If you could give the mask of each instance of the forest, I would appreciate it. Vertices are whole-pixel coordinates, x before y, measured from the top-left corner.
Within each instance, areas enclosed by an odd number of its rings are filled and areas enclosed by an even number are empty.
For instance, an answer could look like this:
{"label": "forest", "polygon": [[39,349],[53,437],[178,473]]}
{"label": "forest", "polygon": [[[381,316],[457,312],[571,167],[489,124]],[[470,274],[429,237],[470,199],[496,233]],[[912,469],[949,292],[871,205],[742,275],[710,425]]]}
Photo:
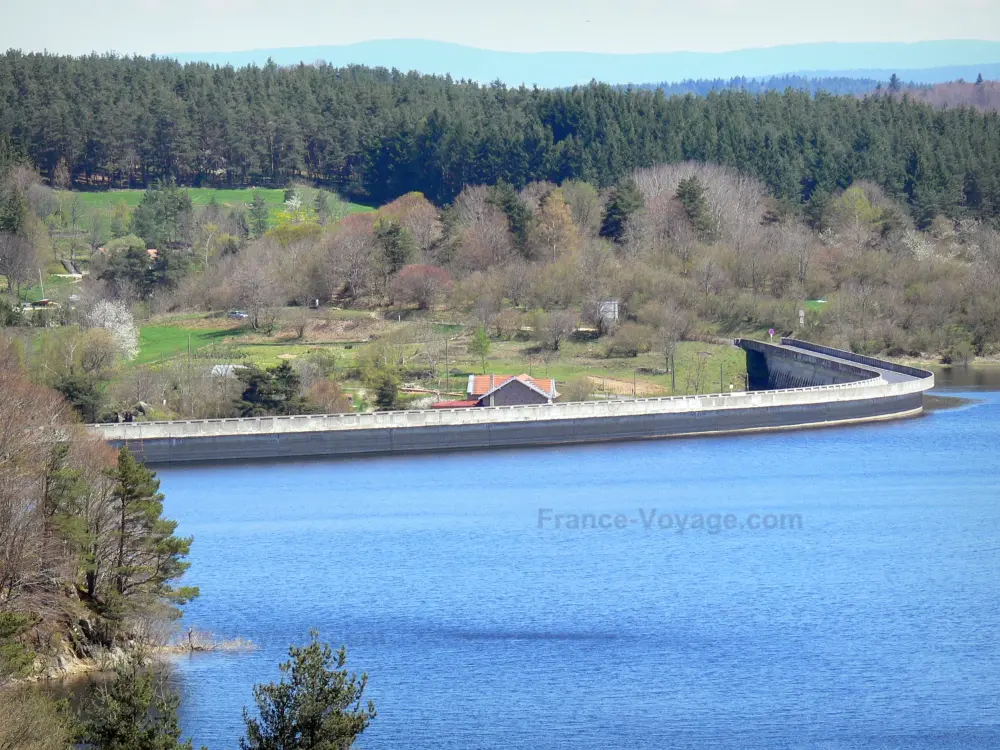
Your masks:
{"label": "forest", "polygon": [[759,179],[775,197],[799,208],[862,180],[876,185],[926,229],[936,215],[995,221],[1000,214],[1000,117],[966,107],[940,110],[906,96],[836,96],[824,93],[729,90],[702,97],[665,95],[662,91],[630,90],[596,83],[567,90],[518,89],[380,69],[315,65],[234,68],[105,54],[79,58],[10,51],[0,58],[0,147],[28,162],[53,186],[82,188],[145,187],[161,179],[194,186],[283,185],[296,178],[323,184],[352,199],[378,205],[417,191],[438,205],[450,204],[466,185],[507,183],[519,189],[534,181],[582,180],[607,189],[636,169],[687,161],[710,162]]}
{"label": "forest", "polygon": [[750,78],[739,76],[728,79],[690,79],[677,82],[667,81],[637,85],[635,88],[655,91],[660,88],[667,96],[692,94],[699,96],[705,96],[712,92],[731,90],[739,90],[754,94],[760,94],[768,91],[783,92],[788,89],[807,92],[814,95],[820,92],[835,95],[864,95],[872,92],[885,84],[877,80],[869,78],[829,77],[812,77],[804,75],[783,75],[757,78]]}

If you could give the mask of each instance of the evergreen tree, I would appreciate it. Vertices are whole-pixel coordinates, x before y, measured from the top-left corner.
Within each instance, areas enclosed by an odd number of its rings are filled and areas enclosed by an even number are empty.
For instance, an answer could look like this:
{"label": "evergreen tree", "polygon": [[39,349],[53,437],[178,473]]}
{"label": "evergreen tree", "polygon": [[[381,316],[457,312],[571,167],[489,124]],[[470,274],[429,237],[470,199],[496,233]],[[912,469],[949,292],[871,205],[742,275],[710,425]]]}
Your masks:
{"label": "evergreen tree", "polygon": [[829,228],[829,219],[828,215],[829,211],[830,197],[826,191],[821,189],[816,189],[805,206],[805,215],[807,222],[811,228],[818,232],[822,232]]}
{"label": "evergreen tree", "polygon": [[417,249],[411,233],[394,218],[382,218],[376,223],[375,233],[382,251],[382,264],[387,276],[396,273],[411,261]]}
{"label": "evergreen tree", "polygon": [[154,679],[153,673],[146,669],[142,655],[134,652],[114,666],[114,678],[97,692],[97,700],[82,731],[82,741],[96,750],[191,750],[191,741],[182,742],[178,718],[179,696],[163,681]]}
{"label": "evergreen tree", "polygon": [[278,683],[258,684],[254,689],[257,718],[244,709],[245,736],[240,740],[241,750],[348,750],[376,716],[373,701],[363,702],[368,677],[364,673],[359,678],[345,669],[347,654],[343,647],[335,654],[328,644],[320,642],[316,631],[310,631],[310,643],[303,647],[289,647],[289,660],[278,667],[284,675]]}
{"label": "evergreen tree", "polygon": [[984,80],[982,75],[980,72],[977,77],[976,84],[981,86],[984,84]]}
{"label": "evergreen tree", "polygon": [[262,193],[257,189],[253,194],[252,201],[249,207],[249,223],[252,234],[256,237],[261,237],[268,231],[270,224],[270,209],[268,204]]}
{"label": "evergreen tree", "polygon": [[689,220],[700,238],[706,241],[711,241],[715,239],[718,231],[714,218],[711,214],[705,194],[705,189],[700,180],[695,175],[680,181],[675,195],[681,203]]}
{"label": "evergreen tree", "polygon": [[191,587],[173,587],[172,582],[181,577],[190,564],[183,559],[189,554],[192,539],[173,536],[178,523],[162,517],[163,499],[155,473],[139,463],[124,445],[119,452],[117,467],[108,473],[114,484],[113,490],[115,535],[111,574],[114,592],[120,601],[112,603],[120,605],[127,599],[153,601],[164,599],[181,605],[198,595],[198,589]]}
{"label": "evergreen tree", "polygon": [[248,417],[274,415],[293,415],[302,413],[306,406],[304,398],[299,395],[301,380],[288,362],[284,361],[278,366],[264,370],[252,366],[239,371],[238,376],[245,386],[237,403],[241,416]]}
{"label": "evergreen tree", "polygon": [[319,225],[325,225],[330,222],[331,215],[328,197],[324,191],[320,190],[317,193],[314,203],[314,207]]}
{"label": "evergreen tree", "polygon": [[379,411],[388,411],[395,410],[398,406],[398,382],[396,377],[389,373],[381,373],[374,384],[375,396],[375,404]]}
{"label": "evergreen tree", "polygon": [[512,185],[501,179],[489,192],[488,202],[502,210],[507,218],[509,228],[514,238],[515,245],[522,255],[527,255],[529,248],[529,238],[533,222],[533,214],[529,206],[519,195]]}
{"label": "evergreen tree", "polygon": [[145,241],[147,248],[155,248],[164,253],[168,248],[183,246],[190,243],[194,214],[192,202],[187,192],[178,188],[176,184],[170,181],[163,185],[157,185],[146,190],[140,203],[134,211],[131,222],[131,230]]}
{"label": "evergreen tree", "polygon": [[600,232],[601,236],[617,241],[623,237],[628,221],[633,215],[643,208],[645,202],[641,192],[634,180],[628,179],[615,188],[611,199],[605,209]]}
{"label": "evergreen tree", "polygon": [[[891,199],[912,201],[912,186],[904,192],[900,178],[913,143],[924,144],[936,163],[916,180],[937,199],[940,211],[957,216],[958,202],[944,193],[972,170],[1000,173],[1000,135],[992,112],[969,113],[959,107],[940,109],[895,95],[906,88],[897,74],[888,85],[894,96],[855,97],[872,89],[872,82],[794,80],[701,82],[693,88],[705,98],[667,97],[662,92],[598,84],[557,90],[487,87],[436,76],[402,76],[380,69],[323,66],[245,67],[220,76],[208,65],[160,59],[74,58],[12,51],[0,58],[0,100],[7,104],[0,119],[0,153],[5,162],[30,164],[50,179],[67,173],[116,186],[151,185],[176,179],[188,184],[266,184],[284,187],[290,179],[316,179],[371,203],[382,203],[416,190],[440,205],[452,202],[465,185],[505,183],[493,191],[523,253],[529,217],[514,188],[536,180],[586,180],[603,189],[619,182],[638,165],[696,160],[719,163],[763,179],[776,197],[808,200],[818,185],[830,194],[862,179],[878,183]],[[979,208],[960,207],[965,214],[988,221],[1000,216],[1000,183],[990,180]],[[143,234],[158,248],[174,241],[144,217],[139,211]],[[0,198],[0,223],[10,230],[24,210]],[[268,230],[266,202],[258,196],[252,230],[258,237]],[[612,213],[607,236],[619,237],[620,224]],[[116,217],[111,232],[120,237],[128,229]]]}
{"label": "evergreen tree", "polygon": [[103,396],[97,382],[92,376],[80,373],[69,373],[59,378],[53,387],[62,394],[84,423],[97,423],[103,401]]}

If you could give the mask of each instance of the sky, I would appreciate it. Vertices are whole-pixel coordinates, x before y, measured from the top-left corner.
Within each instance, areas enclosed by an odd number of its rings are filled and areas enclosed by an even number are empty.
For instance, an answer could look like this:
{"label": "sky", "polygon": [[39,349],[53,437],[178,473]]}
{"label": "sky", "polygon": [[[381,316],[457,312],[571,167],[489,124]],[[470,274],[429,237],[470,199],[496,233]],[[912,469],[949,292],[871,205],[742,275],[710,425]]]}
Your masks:
{"label": "sky", "polygon": [[659,0],[505,0],[501,3],[470,0],[292,0],[88,0],[0,0],[0,47],[70,54],[112,51],[127,54],[210,52],[350,43],[374,39],[415,38],[454,42],[480,48],[515,51],[666,52],[683,50],[710,52],[808,42],[905,42],[941,39],[1000,40],[1000,0]]}

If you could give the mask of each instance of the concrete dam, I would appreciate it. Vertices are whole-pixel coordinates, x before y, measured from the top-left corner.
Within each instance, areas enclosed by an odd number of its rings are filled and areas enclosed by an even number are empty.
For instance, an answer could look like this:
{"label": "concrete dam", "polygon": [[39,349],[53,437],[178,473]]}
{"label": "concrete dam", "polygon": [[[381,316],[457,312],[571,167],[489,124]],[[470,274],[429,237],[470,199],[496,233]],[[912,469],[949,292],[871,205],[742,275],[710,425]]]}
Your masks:
{"label": "concrete dam", "polygon": [[348,414],[100,424],[88,427],[115,446],[127,445],[145,463],[158,464],[313,457],[335,457],[534,446],[724,434],[840,425],[914,416],[923,411],[923,393],[935,384],[931,372],[785,337],[779,345],[737,338],[733,343],[747,353],[748,390],[744,392],[613,401],[595,401],[531,405]]}

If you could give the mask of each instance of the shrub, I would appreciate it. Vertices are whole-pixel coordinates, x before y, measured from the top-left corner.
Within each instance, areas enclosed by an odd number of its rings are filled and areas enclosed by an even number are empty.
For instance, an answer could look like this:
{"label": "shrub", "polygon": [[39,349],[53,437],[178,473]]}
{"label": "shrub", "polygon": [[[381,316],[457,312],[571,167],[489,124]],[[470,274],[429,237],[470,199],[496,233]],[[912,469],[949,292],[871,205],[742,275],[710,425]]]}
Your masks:
{"label": "shrub", "polygon": [[606,345],[606,356],[610,358],[635,357],[650,350],[650,343],[651,337],[649,329],[645,326],[629,322],[620,326]]}
{"label": "shrub", "polygon": [[451,278],[446,270],[433,266],[417,264],[403,267],[392,281],[391,291],[394,302],[399,302],[418,305],[420,309],[426,309],[433,306],[443,296],[451,292],[452,285]]}
{"label": "shrub", "polygon": [[323,379],[316,382],[306,393],[307,402],[316,412],[326,414],[348,413],[352,411],[352,405],[350,400],[337,383],[327,379]]}
{"label": "shrub", "polygon": [[591,399],[593,391],[593,385],[589,378],[585,377],[578,377],[567,381],[559,386],[560,402],[567,402],[586,401]]}

